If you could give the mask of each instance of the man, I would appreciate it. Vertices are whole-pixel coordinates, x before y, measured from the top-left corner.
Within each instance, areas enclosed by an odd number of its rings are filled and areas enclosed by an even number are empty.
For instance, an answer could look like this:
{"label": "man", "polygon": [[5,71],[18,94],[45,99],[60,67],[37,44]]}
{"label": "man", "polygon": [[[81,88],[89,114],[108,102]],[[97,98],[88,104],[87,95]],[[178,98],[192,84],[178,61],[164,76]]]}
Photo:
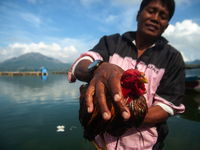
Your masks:
{"label": "man", "polygon": [[[75,77],[80,80],[90,82],[88,90],[86,94],[86,99],[89,113],[93,112],[93,101],[92,97],[94,93],[97,95],[98,103],[100,105],[103,118],[106,120],[110,119],[111,115],[106,103],[105,92],[110,92],[118,106],[124,119],[128,119],[130,117],[130,113],[125,104],[121,90],[120,83],[120,79],[124,71],[131,68],[134,68],[145,73],[149,83],[146,86],[147,92],[145,95],[149,110],[142,124],[137,130],[133,128],[129,130],[120,138],[113,137],[106,133],[104,135],[108,149],[153,149],[151,148],[160,149],[163,147],[163,140],[166,136],[159,133],[165,133],[166,128],[163,128],[168,117],[184,112],[185,108],[181,103],[183,98],[184,92],[185,66],[181,54],[171,46],[167,44],[169,42],[161,36],[164,31],[168,27],[168,23],[174,13],[175,5],[174,0],[143,0],[137,15],[138,28],[136,32],[128,32],[123,34],[122,36],[118,34],[102,37],[98,44],[91,50],[81,55],[73,65],[68,75],[68,80],[71,82],[75,81]],[[144,141],[142,139],[138,129],[142,134]]]}

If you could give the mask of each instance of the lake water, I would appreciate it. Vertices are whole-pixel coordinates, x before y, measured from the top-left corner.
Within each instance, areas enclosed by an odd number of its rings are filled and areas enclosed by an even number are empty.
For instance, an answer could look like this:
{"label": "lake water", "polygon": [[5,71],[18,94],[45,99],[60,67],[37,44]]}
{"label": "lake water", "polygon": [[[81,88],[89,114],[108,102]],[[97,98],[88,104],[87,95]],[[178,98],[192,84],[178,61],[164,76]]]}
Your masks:
{"label": "lake water", "polygon": [[[84,83],[78,82],[71,84],[68,83],[66,75],[52,75],[50,74],[45,81],[41,77],[31,76],[20,77],[0,76],[0,146],[0,150],[95,150],[94,146],[83,138],[83,130],[79,122],[78,117],[79,104],[78,100],[79,94],[79,86]],[[186,150],[200,150],[200,142],[199,138],[200,134],[200,93],[192,91],[186,91],[183,103],[186,105],[186,111],[184,114],[169,118],[168,123],[170,131],[165,143],[164,150],[175,150],[179,149]],[[64,125],[66,130],[63,132],[57,132],[57,126]]]}

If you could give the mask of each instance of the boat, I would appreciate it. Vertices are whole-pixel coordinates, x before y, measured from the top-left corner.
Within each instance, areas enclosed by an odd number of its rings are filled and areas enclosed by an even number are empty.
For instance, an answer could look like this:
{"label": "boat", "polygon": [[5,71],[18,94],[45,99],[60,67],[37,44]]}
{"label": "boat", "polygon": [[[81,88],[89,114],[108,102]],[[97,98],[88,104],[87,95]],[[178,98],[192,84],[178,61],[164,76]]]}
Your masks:
{"label": "boat", "polygon": [[194,90],[198,92],[200,92],[200,64],[186,64],[186,73],[185,84],[185,88],[187,89]]}

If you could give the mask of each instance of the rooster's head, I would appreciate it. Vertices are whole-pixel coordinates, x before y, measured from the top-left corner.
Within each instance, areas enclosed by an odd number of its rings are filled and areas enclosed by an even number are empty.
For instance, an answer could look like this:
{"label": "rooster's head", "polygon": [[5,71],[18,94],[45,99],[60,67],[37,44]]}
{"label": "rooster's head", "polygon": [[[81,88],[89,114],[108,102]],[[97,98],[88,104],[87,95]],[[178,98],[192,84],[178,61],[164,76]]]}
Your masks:
{"label": "rooster's head", "polygon": [[129,93],[133,94],[137,94],[135,95],[139,96],[143,94],[146,93],[146,89],[144,83],[148,83],[148,81],[146,77],[143,75],[145,75],[144,73],[139,71],[135,69],[128,69],[127,72],[126,70],[122,76],[121,80],[122,90],[124,97],[126,97]]}

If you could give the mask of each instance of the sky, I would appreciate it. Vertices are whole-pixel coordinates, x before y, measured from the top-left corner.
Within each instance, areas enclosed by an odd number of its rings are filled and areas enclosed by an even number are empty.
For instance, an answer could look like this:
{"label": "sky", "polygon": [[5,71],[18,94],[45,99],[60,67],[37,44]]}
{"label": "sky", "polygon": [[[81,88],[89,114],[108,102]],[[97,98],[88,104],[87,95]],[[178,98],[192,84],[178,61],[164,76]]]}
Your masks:
{"label": "sky", "polygon": [[[72,63],[79,57],[81,53],[85,52],[93,48],[98,42],[102,36],[118,33],[123,34],[124,32],[137,30],[137,24],[136,17],[141,1],[142,0],[55,0],[0,0],[0,63],[8,59],[32,52],[38,52],[42,54],[59,60],[65,63]],[[162,35],[168,40],[170,45],[171,45],[181,52],[185,62],[200,59],[200,0],[175,0],[176,6],[175,14],[171,20],[167,29]]]}

